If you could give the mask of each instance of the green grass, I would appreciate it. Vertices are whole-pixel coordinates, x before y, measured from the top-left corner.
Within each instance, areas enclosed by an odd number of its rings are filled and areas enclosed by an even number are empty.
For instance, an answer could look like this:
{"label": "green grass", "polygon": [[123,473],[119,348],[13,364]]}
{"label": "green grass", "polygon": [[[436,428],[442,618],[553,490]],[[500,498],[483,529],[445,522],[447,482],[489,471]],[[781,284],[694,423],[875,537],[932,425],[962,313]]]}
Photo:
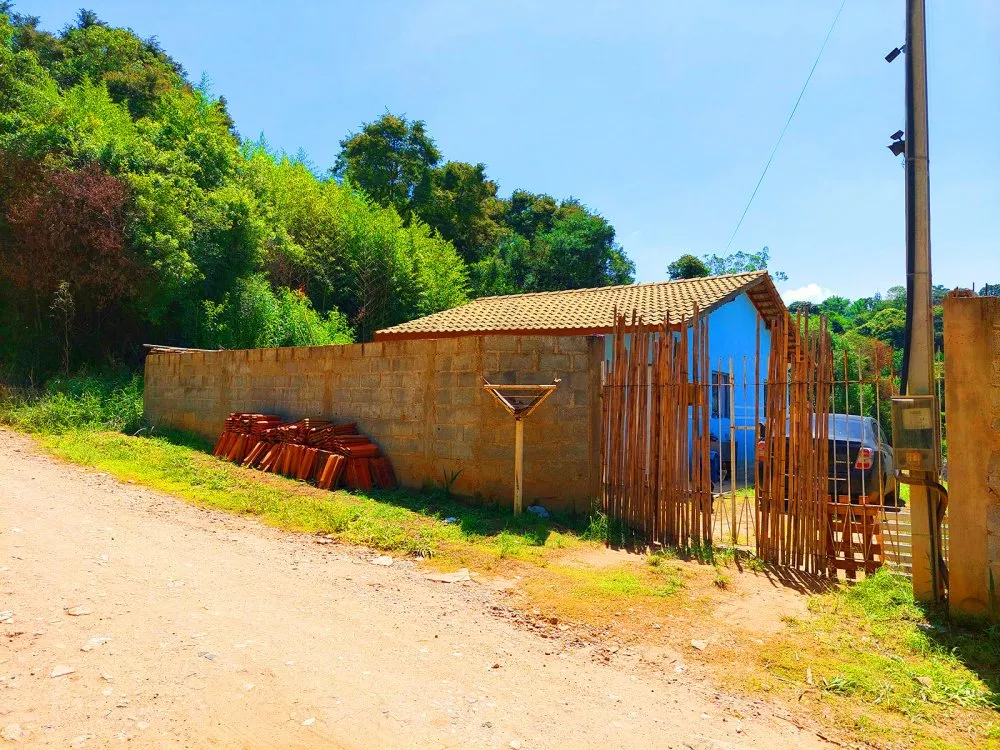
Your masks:
{"label": "green grass", "polygon": [[857,658],[853,663],[844,665],[828,678],[839,679],[842,692],[874,700],[913,719],[929,719],[935,706],[953,706],[1000,709],[1000,638],[995,630],[978,623],[968,627],[927,612],[914,602],[911,581],[882,568],[874,575],[857,584],[811,601],[811,607],[819,616],[819,627],[831,629],[845,619],[860,622],[861,649],[856,648],[860,639],[842,631],[832,636],[831,648],[855,646]]}
{"label": "green grass", "polygon": [[684,585],[683,580],[674,572],[670,572],[658,577],[650,579],[637,572],[628,570],[620,570],[606,573],[595,578],[594,583],[588,586],[584,586],[581,593],[588,594],[597,594],[607,597],[625,598],[636,597],[667,597],[676,594]]}
{"label": "green grass", "polygon": [[174,494],[198,505],[243,515],[251,515],[280,528],[309,533],[325,533],[342,542],[370,546],[384,551],[425,556],[448,554],[458,562],[485,564],[506,559],[540,560],[547,551],[578,544],[606,541],[610,525],[601,513],[584,520],[559,517],[541,519],[531,513],[516,517],[495,509],[466,506],[450,496],[451,476],[424,492],[404,490],[362,493],[321,491],[304,483],[243,469],[210,456],[210,446],[203,441],[173,433],[151,436],[142,421],[142,381],[138,375],[107,378],[85,377],[52,380],[41,391],[0,391],[0,423],[37,436],[44,447],[62,458]]}
{"label": "green grass", "polygon": [[121,374],[109,377],[86,376],[73,378],[58,378],[51,380],[39,391],[27,389],[10,389],[0,386],[0,422],[21,431],[37,434],[59,434],[80,430],[110,430],[132,433],[141,428],[143,409],[143,396],[142,379],[136,374]]}
{"label": "green grass", "polygon": [[776,675],[781,682],[771,684],[772,689],[788,688],[800,693],[806,688],[807,669],[821,701],[828,701],[845,721],[852,722],[860,738],[881,743],[897,737],[901,727],[908,727],[907,734],[920,747],[986,747],[1000,721],[1000,634],[982,622],[959,623],[914,602],[910,580],[884,568],[856,584],[844,585],[809,600],[810,617],[789,620],[786,632],[755,650],[749,682],[767,684],[766,674]]}
{"label": "green grass", "polygon": [[[532,559],[545,550],[561,548],[584,541],[570,526],[528,514],[517,517],[485,508],[465,506],[439,492],[421,493],[404,490],[361,492],[319,490],[307,484],[245,469],[206,455],[197,442],[176,437],[135,437],[106,432],[77,431],[39,437],[43,445],[57,456],[177,495],[200,506],[261,518],[264,522],[285,529],[308,533],[327,533],[340,542],[370,546],[383,551],[426,556],[450,552],[488,564],[490,559]],[[585,533],[588,527],[582,523],[576,526]]]}

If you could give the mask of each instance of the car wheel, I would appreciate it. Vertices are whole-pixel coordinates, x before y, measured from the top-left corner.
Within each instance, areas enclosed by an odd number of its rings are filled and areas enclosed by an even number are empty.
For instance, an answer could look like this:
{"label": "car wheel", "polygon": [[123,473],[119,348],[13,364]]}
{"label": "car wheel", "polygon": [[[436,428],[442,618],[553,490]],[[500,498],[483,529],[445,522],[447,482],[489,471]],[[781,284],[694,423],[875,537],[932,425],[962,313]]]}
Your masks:
{"label": "car wheel", "polygon": [[888,507],[896,508],[898,504],[897,497],[895,491],[893,491],[886,494],[883,498],[883,506]]}

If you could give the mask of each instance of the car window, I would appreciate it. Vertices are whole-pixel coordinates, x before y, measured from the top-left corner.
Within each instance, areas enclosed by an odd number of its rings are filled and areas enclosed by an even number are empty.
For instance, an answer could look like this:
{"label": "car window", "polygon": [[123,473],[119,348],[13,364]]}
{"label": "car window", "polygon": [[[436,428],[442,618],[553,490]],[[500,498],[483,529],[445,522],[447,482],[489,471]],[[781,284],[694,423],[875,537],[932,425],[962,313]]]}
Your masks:
{"label": "car window", "polygon": [[864,421],[861,417],[843,414],[831,414],[829,417],[829,434],[831,438],[855,440],[863,440]]}

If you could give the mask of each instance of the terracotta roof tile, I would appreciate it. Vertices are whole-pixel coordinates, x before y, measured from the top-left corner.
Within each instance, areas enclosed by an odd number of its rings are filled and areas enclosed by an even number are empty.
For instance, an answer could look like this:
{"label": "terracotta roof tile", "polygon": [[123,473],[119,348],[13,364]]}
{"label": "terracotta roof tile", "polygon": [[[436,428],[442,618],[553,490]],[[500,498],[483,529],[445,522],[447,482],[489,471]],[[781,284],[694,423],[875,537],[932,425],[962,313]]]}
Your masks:
{"label": "terracotta roof tile", "polygon": [[662,324],[665,319],[675,325],[692,316],[695,305],[704,311],[715,307],[746,291],[768,322],[783,306],[766,271],[717,276],[695,279],[479,298],[461,306],[378,331],[376,340],[399,338],[424,338],[484,333],[546,331],[592,333],[610,329],[614,323],[614,310],[631,313],[634,308],[649,324]]}

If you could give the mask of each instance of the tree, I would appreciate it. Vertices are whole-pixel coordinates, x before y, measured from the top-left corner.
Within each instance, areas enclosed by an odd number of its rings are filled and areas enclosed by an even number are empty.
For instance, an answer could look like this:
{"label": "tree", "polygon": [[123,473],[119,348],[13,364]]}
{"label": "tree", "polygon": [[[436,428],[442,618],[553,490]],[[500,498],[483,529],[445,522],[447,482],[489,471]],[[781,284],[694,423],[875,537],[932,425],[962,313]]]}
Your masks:
{"label": "tree", "polygon": [[318,343],[357,335],[369,339],[375,330],[466,302],[470,294],[507,293],[628,283],[635,270],[608,221],[578,201],[518,190],[505,200],[481,163],[445,162],[422,122],[388,113],[345,138],[333,174],[320,179],[304,155],[273,154],[264,141],[241,143],[224,97],[214,98],[207,77],[196,86],[153,37],[145,39],[85,12],[56,35],[39,29],[36,17],[12,13],[9,0],[0,0],[0,359],[4,372],[46,374],[71,363],[91,367],[111,360],[138,364],[143,340],[179,345],[242,346]]}
{"label": "tree", "polygon": [[[705,261],[712,275],[735,274],[764,270],[768,270],[769,258],[769,249],[766,245],[758,253],[748,253],[741,251],[724,256],[714,254],[705,256]],[[776,280],[783,281],[787,280],[787,273],[776,271],[771,274]]]}
{"label": "tree", "polygon": [[432,227],[445,239],[451,241],[467,263],[474,263],[492,243],[501,229],[497,221],[502,211],[502,203],[497,198],[497,185],[486,177],[484,165],[450,161],[431,172],[431,191],[426,201],[416,209],[421,218]]}
{"label": "tree", "polygon": [[861,333],[889,344],[896,349],[902,349],[904,340],[905,328],[905,312],[899,308],[887,307],[877,312],[863,325],[858,329]]}
{"label": "tree", "polygon": [[54,296],[64,280],[72,278],[78,308],[84,299],[97,309],[126,294],[134,283],[137,269],[125,246],[125,222],[124,209],[128,190],[122,182],[104,173],[93,163],[80,171],[51,169],[33,173],[29,168],[20,172],[23,182],[14,187],[4,215],[12,241],[0,244],[5,274],[16,288],[36,292],[47,298]]}
{"label": "tree", "polygon": [[796,301],[788,305],[788,309],[793,315],[800,312],[812,315],[820,312],[819,306],[809,301]]}
{"label": "tree", "polygon": [[427,134],[423,120],[409,121],[404,117],[386,113],[379,120],[364,124],[359,132],[350,135],[339,143],[341,147],[333,171],[336,176],[361,189],[378,204],[385,207],[393,206],[402,217],[408,217],[414,208],[427,202],[431,189],[431,171],[442,157],[433,140]]}
{"label": "tree", "polygon": [[578,202],[570,200],[562,203],[550,229],[535,236],[531,250],[533,273],[536,290],[552,290],[593,287],[631,283],[634,278],[634,265],[615,242],[615,229],[602,217],[591,214]]}
{"label": "tree", "polygon": [[710,273],[708,266],[701,260],[695,256],[690,254],[685,254],[667,266],[668,277],[672,280],[698,278],[708,276]]}

